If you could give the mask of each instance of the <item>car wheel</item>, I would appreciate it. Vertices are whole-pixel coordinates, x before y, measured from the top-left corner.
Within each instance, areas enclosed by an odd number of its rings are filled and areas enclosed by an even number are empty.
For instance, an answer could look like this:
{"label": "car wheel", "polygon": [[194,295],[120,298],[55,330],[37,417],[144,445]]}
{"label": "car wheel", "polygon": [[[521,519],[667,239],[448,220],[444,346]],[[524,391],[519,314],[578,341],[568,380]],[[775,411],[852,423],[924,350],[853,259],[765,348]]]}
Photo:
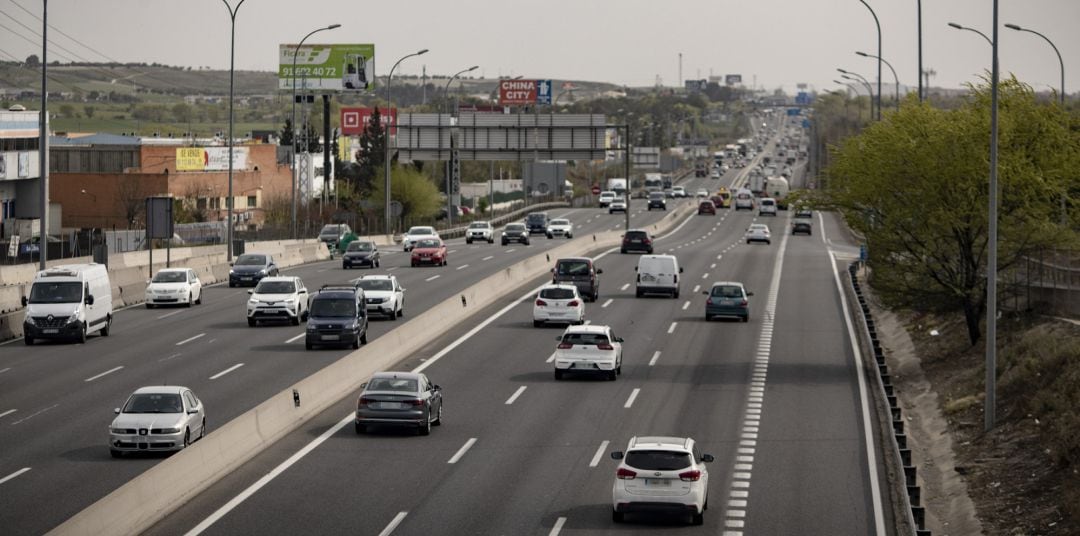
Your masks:
{"label": "car wheel", "polygon": [[705,320],[706,322],[710,322],[712,319],[711,315],[707,314],[705,314]]}
{"label": "car wheel", "polygon": [[200,305],[202,304],[202,300],[201,289],[198,296],[195,301],[195,304]]}
{"label": "car wheel", "polygon": [[356,423],[354,423],[355,432],[358,436],[359,435],[363,434],[366,430],[366,426],[362,424]]}
{"label": "car wheel", "polygon": [[506,240],[502,240],[501,243],[502,246],[504,246],[508,245],[508,242]]}
{"label": "car wheel", "polygon": [[431,427],[430,414],[425,415],[424,423],[420,424],[418,428],[418,434],[422,436],[429,436],[431,431]]}
{"label": "car wheel", "polygon": [[563,371],[559,369],[555,369],[554,372],[554,378],[557,380],[562,380],[563,378]]}
{"label": "car wheel", "polygon": [[680,294],[679,290],[675,290],[673,294],[673,298],[676,299],[680,298]]}
{"label": "car wheel", "polygon": [[360,338],[360,343],[364,345],[368,344],[368,339],[366,329],[365,330],[361,335]]}
{"label": "car wheel", "polygon": [[305,322],[307,321],[310,315],[310,312],[306,310],[302,313],[301,319]]}
{"label": "car wheel", "polygon": [[623,523],[625,518],[624,517],[624,513],[613,510],[612,513],[612,519],[614,523]]}
{"label": "car wheel", "polygon": [[360,346],[360,336],[355,336],[350,346],[354,349],[358,349]]}
{"label": "car wheel", "polygon": [[747,239],[746,244],[750,245],[748,244],[751,244],[751,242],[752,241],[748,240]]}
{"label": "car wheel", "polygon": [[187,448],[190,444],[190,429],[186,429],[184,437],[182,446],[184,447],[182,448]]}
{"label": "car wheel", "polygon": [[401,307],[397,312],[397,317],[403,317],[404,315],[403,303]]}
{"label": "car wheel", "polygon": [[411,262],[411,266],[414,267],[418,266],[417,265],[415,262]]}
{"label": "car wheel", "polygon": [[380,267],[380,261],[376,260],[373,265],[373,268],[377,268]]}
{"label": "car wheel", "polygon": [[618,375],[617,371],[614,369],[610,371],[609,371],[607,375],[608,382],[609,381],[614,381],[616,380]]}
{"label": "car wheel", "polygon": [[494,239],[492,238],[493,239],[489,239],[486,241],[490,244],[493,244],[494,243]]}
{"label": "car wheel", "polygon": [[534,320],[533,323],[533,327],[536,328],[543,326],[543,322],[539,320]]}
{"label": "car wheel", "polygon": [[530,241],[528,240],[526,240],[522,243],[526,246],[528,246],[530,245]]}
{"label": "car wheel", "polygon": [[347,270],[351,267],[348,264],[342,263],[342,268],[343,270]]}
{"label": "car wheel", "polygon": [[313,345],[311,342],[305,341],[305,349],[307,350],[311,350],[313,349]]}
{"label": "car wheel", "polygon": [[552,239],[554,235],[548,234],[546,235],[547,239]]}
{"label": "car wheel", "polygon": [[193,300],[190,291],[187,297],[187,301],[184,306],[190,308],[193,304]]}
{"label": "car wheel", "polygon": [[742,317],[742,322],[746,323],[747,321],[748,323],[749,319],[748,315]]}
{"label": "car wheel", "polygon": [[256,319],[252,318],[248,318],[247,320],[249,328],[250,327],[255,327],[257,322]]}
{"label": "car wheel", "polygon": [[32,346],[34,343],[34,338],[29,336],[25,336],[24,338],[24,342],[26,346]]}
{"label": "car wheel", "polygon": [[145,305],[146,309],[151,309],[153,308],[153,304],[149,303],[146,303]]}
{"label": "car wheel", "polygon": [[568,239],[572,239],[573,237],[571,233],[567,233],[569,234],[566,234],[566,238]]}
{"label": "car wheel", "polygon": [[624,248],[623,248],[620,250],[621,254],[627,254],[627,250]]}
{"label": "car wheel", "polygon": [[110,449],[110,453],[113,458],[122,458],[123,456],[123,452],[115,449]]}
{"label": "car wheel", "polygon": [[84,325],[80,333],[77,338],[79,343],[85,343],[87,339],[87,329],[85,325]]}
{"label": "car wheel", "polygon": [[294,317],[293,316],[290,320],[290,321],[293,326],[298,326],[300,323],[300,319],[299,315]]}
{"label": "car wheel", "polygon": [[229,288],[233,288],[235,286],[233,282],[231,280],[228,285]]}
{"label": "car wheel", "polygon": [[472,244],[472,240],[470,239],[466,239],[466,244]]}
{"label": "car wheel", "polygon": [[396,310],[392,310],[389,314],[388,316],[391,321],[396,321],[398,317],[397,311]]}
{"label": "car wheel", "polygon": [[636,297],[639,298],[643,297],[644,294],[642,290],[638,289],[636,291]]}
{"label": "car wheel", "polygon": [[703,525],[704,521],[704,512],[699,513],[693,513],[691,521],[693,525]]}
{"label": "car wheel", "polygon": [[106,337],[109,336],[111,329],[112,316],[108,314],[104,327],[100,331],[101,335]]}
{"label": "car wheel", "polygon": [[441,426],[442,424],[442,407],[441,402],[439,408],[439,409],[436,415],[436,419],[431,423],[436,426]]}

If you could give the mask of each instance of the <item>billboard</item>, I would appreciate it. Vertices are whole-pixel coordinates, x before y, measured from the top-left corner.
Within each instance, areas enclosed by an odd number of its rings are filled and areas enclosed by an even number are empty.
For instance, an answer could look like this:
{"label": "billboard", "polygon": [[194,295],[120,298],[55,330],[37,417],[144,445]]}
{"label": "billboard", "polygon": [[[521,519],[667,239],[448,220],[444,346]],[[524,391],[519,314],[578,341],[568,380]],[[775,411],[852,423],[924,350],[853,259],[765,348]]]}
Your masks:
{"label": "billboard", "polygon": [[730,86],[731,85],[742,84],[742,79],[741,74],[729,74],[725,76],[725,84]]}
{"label": "billboard", "polygon": [[[280,44],[279,49],[279,90],[292,90],[295,81],[296,87],[324,91],[364,91],[374,88],[374,44],[307,44],[298,48],[292,44]],[[295,72],[293,71],[294,51],[295,55]]]}
{"label": "billboard", "polygon": [[[224,171],[229,169],[229,147],[183,147],[176,149],[176,171]],[[233,170],[247,170],[248,154],[248,147],[233,147]]]}
{"label": "billboard", "polygon": [[499,85],[499,105],[504,106],[538,104],[551,104],[552,80],[500,80]]}
{"label": "billboard", "polygon": [[[369,123],[374,109],[369,107],[343,107],[340,111],[340,116],[341,134],[346,136],[359,135],[362,133]],[[379,111],[381,124],[384,129],[389,126],[391,130],[391,135],[396,134],[396,126],[397,108],[390,109],[380,106]]]}

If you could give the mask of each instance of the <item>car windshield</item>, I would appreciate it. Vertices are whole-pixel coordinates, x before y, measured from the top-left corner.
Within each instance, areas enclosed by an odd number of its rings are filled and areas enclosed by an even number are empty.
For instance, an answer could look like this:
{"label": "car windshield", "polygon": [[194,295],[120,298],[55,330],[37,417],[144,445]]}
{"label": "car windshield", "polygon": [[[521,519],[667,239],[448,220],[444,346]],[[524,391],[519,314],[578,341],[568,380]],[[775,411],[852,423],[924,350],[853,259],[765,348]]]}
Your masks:
{"label": "car windshield", "polygon": [[752,224],[750,227],[750,231],[768,231],[768,227],[766,225],[762,224]]}
{"label": "car windshield", "polygon": [[709,208],[713,207],[713,203],[710,201],[704,201],[700,203],[701,208],[702,207],[709,207]]}
{"label": "car windshield", "polygon": [[266,264],[266,257],[262,255],[242,255],[235,260],[235,265],[242,266],[258,266]]}
{"label": "car windshield", "polygon": [[472,229],[487,229],[491,226],[489,224],[481,222],[475,222],[471,224],[470,224],[469,228]]}
{"label": "car windshield", "polygon": [[812,216],[812,212],[808,210],[801,210],[796,212],[795,217],[798,218],[811,218]]}
{"label": "car windshield", "polygon": [[524,231],[525,227],[523,224],[510,224],[506,226],[505,230],[508,231],[515,232],[519,232]]}
{"label": "car windshield", "polygon": [[529,214],[527,217],[527,221],[532,222],[542,222],[546,219],[546,215],[542,214]]}
{"label": "car windshield", "polygon": [[572,299],[575,293],[573,289],[555,288],[550,288],[548,289],[541,289],[539,296],[540,298],[551,299]]}
{"label": "car windshield", "polygon": [[562,342],[575,345],[593,345],[608,344],[609,340],[606,334],[602,333],[568,333],[563,336]]}
{"label": "car windshield", "polygon": [[324,226],[320,232],[321,235],[336,235],[339,231],[339,225],[330,224],[325,226]]}
{"label": "car windshield", "polygon": [[558,219],[554,220],[551,220],[550,225],[555,226],[565,226],[570,224],[569,220],[563,219]]}
{"label": "car windshield", "polygon": [[642,470],[661,471],[670,471],[682,469],[691,466],[691,457],[689,453],[673,451],[653,450],[635,450],[627,453],[625,461],[626,465]]}
{"label": "car windshield", "polygon": [[186,272],[172,271],[163,271],[157,273],[151,282],[158,283],[171,283],[186,282]]}
{"label": "car windshield", "polygon": [[711,296],[715,297],[732,298],[743,298],[743,293],[742,288],[734,285],[719,285],[713,287],[711,290]]}
{"label": "car windshield", "polygon": [[354,251],[369,252],[374,250],[374,246],[373,242],[359,241],[349,243],[347,251]]}
{"label": "car windshield", "polygon": [[394,378],[374,378],[369,383],[365,390],[372,391],[384,391],[405,392],[414,393],[418,391],[418,383],[416,379]]}
{"label": "car windshield", "polygon": [[434,234],[434,229],[430,227],[413,227],[409,229],[407,234],[412,235],[430,235]]}
{"label": "car windshield", "polygon": [[82,301],[82,296],[83,284],[79,282],[35,282],[32,286],[29,298],[29,303],[45,304],[46,303],[78,303]]}
{"label": "car windshield", "polygon": [[290,281],[270,281],[262,280],[256,287],[254,292],[260,294],[290,294],[295,292],[295,284]]}
{"label": "car windshield", "polygon": [[324,298],[312,300],[310,315],[316,317],[333,317],[350,318],[356,316],[356,305],[352,299],[334,298]]}
{"label": "car windshield", "polygon": [[141,394],[135,394],[130,397],[123,409],[123,413],[181,413],[183,410],[181,396],[175,393],[143,393]]}
{"label": "car windshield", "polygon": [[662,200],[664,197],[663,193],[655,192],[651,193],[650,192],[649,199],[652,200]]}
{"label": "car windshield", "polygon": [[558,269],[557,271],[559,275],[575,276],[578,275],[588,275],[590,272],[590,267],[588,262],[584,261],[560,261],[558,265]]}
{"label": "car windshield", "polygon": [[416,247],[419,248],[438,248],[440,245],[440,241],[433,239],[425,239],[417,242]]}
{"label": "car windshield", "polygon": [[647,234],[641,231],[635,232],[631,231],[626,233],[625,237],[628,239],[640,239],[647,238]]}
{"label": "car windshield", "polygon": [[393,290],[393,283],[388,279],[362,279],[356,283],[358,286],[366,291],[372,290],[377,291],[389,291]]}

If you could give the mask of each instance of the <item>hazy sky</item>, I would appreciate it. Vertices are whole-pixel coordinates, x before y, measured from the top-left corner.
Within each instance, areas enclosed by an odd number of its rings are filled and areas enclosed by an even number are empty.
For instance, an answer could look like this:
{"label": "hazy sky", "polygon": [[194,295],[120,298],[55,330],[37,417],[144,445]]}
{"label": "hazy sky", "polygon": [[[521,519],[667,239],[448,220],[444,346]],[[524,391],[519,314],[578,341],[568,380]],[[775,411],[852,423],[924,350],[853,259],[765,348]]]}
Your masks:
{"label": "hazy sky", "polygon": [[[873,80],[877,61],[856,56],[854,50],[876,53],[876,32],[870,12],[857,0],[549,0],[541,2],[460,0],[405,0],[374,2],[355,0],[246,0],[238,11],[236,35],[237,69],[276,70],[277,45],[296,42],[312,29],[337,22],[343,27],[314,36],[309,42],[375,43],[379,75],[404,54],[429,47],[429,54],[403,62],[398,72],[418,75],[425,64],[429,74],[447,75],[477,63],[485,76],[523,75],[527,78],[594,80],[639,86],[653,84],[659,74],[665,85],[677,85],[679,52],[683,52],[683,79],[740,73],[745,83],[793,91],[796,83],[805,82],[820,90],[835,89],[836,66],[858,72]],[[51,0],[50,25],[97,51],[92,51],[51,29],[49,38],[83,58],[98,61],[114,60],[227,68],[229,63],[229,16],[222,0]],[[946,27],[950,20],[991,34],[992,0],[923,0],[923,68],[936,70],[931,85],[958,88],[991,67],[991,47],[977,34]],[[1055,42],[1065,59],[1067,93],[1080,92],[1080,0],[1000,0],[1001,21],[1040,31]],[[867,0],[882,21],[883,57],[896,67],[902,85],[917,85],[917,0]],[[1038,36],[1001,28],[1001,69],[1042,91],[1060,86],[1059,63],[1050,46]],[[22,59],[40,49],[18,35],[40,42],[40,37],[20,26],[16,20],[39,32],[41,24],[26,11],[40,17],[41,0],[0,0],[0,57]],[[54,47],[49,60],[72,58],[72,54]],[[884,84],[894,82],[889,69],[883,68]]]}

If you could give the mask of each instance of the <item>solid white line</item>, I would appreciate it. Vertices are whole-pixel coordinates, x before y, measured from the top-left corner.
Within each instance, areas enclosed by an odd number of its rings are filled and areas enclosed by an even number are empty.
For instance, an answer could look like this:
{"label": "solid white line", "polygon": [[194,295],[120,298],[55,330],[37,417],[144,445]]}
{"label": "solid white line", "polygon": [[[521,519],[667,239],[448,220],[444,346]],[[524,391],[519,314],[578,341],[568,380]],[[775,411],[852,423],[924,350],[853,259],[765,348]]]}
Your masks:
{"label": "solid white line", "polygon": [[691,303],[689,300],[687,301],[686,301],[682,307],[682,310],[687,310]]}
{"label": "solid white line", "polygon": [[829,243],[826,237],[826,232],[823,219],[823,213],[820,211],[818,211],[819,222],[821,231],[820,232],[821,239],[823,244]]}
{"label": "solid white line", "polygon": [[546,359],[546,363],[550,363],[554,361],[556,357],[557,353],[556,351],[555,353],[551,354],[547,360]]}
{"label": "solid white line", "polygon": [[493,256],[487,256],[482,259],[482,261],[486,261],[489,260],[493,258]]}
{"label": "solid white line", "polygon": [[406,510],[398,513],[384,529],[383,531],[379,533],[379,536],[389,536],[405,518],[407,514]]}
{"label": "solid white line", "polygon": [[668,334],[672,334],[674,331],[677,325],[677,322],[672,322],[667,332]]}
{"label": "solid white line", "polygon": [[182,353],[176,353],[164,358],[157,360],[160,362],[169,360],[173,359],[182,355]]}
{"label": "solid white line", "polygon": [[213,513],[185,534],[185,536],[196,536],[200,534],[267,484],[316,448],[348,424],[354,422],[354,415],[350,412],[347,416],[287,459]]}
{"label": "solid white line", "polygon": [[466,264],[459,266],[455,269],[457,270],[461,270],[466,268],[470,265],[467,264]]}
{"label": "solid white line", "polygon": [[4,373],[11,370],[11,368],[9,367],[7,368],[3,368],[5,369],[0,370],[0,374]]}
{"label": "solid white line", "polygon": [[185,311],[184,309],[183,309],[172,312],[157,317],[157,319],[162,319],[170,317],[181,313]]}
{"label": "solid white line", "polygon": [[609,443],[608,439],[601,442],[601,443],[594,456],[590,462],[589,467],[594,467],[598,466],[603,454],[608,447]]}
{"label": "solid white line", "polygon": [[391,267],[386,270],[388,272],[398,269],[397,268],[399,267]]}
{"label": "solid white line", "polygon": [[520,395],[526,390],[527,386],[521,386],[506,400],[505,405],[509,405],[513,404]]}
{"label": "solid white line", "polygon": [[456,464],[473,445],[476,441],[476,438],[470,438],[453,456],[447,463],[450,464]]}
{"label": "solid white line", "polygon": [[628,283],[626,284],[625,284],[620,287],[620,291],[624,291],[627,290],[630,285]]}
{"label": "solid white line", "polygon": [[549,536],[558,536],[567,519],[566,517],[558,517],[549,534]]}
{"label": "solid white line", "polygon": [[291,343],[301,338],[305,337],[306,333],[303,333],[291,338],[284,342],[287,344]]}
{"label": "solid white line", "polygon": [[873,438],[867,390],[865,383],[863,363],[861,352],[856,342],[858,340],[852,323],[849,310],[837,269],[834,255],[830,250],[829,254],[830,264],[837,290],[840,295],[840,301],[857,370],[859,393],[861,405],[864,436],[864,444],[866,453],[874,513],[876,535],[881,536],[885,535],[883,507],[878,481],[876,455],[874,448],[875,442]]}
{"label": "solid white line", "polygon": [[201,333],[197,335],[176,343],[176,346],[180,346],[205,336],[205,333]]}
{"label": "solid white line", "polygon": [[655,352],[648,364],[648,366],[654,366],[661,354],[661,351],[655,351]]}
{"label": "solid white line", "polygon": [[1,479],[0,480],[0,485],[30,470],[30,467],[25,467]]}
{"label": "solid white line", "polygon": [[429,282],[439,278],[441,276],[438,274],[425,279],[425,281]]}
{"label": "solid white line", "polygon": [[630,408],[633,404],[637,397],[640,392],[640,388],[634,388],[627,400],[624,404],[624,408]]}
{"label": "solid white line", "polygon": [[214,380],[219,378],[245,365],[244,363],[240,363],[233,366],[209,378],[210,380]]}
{"label": "solid white line", "polygon": [[16,409],[10,409],[12,410],[8,410],[2,413],[0,413],[0,418],[16,412],[18,410]]}
{"label": "solid white line", "polygon": [[604,308],[608,307],[613,301],[613,299],[608,299],[603,303],[601,307]]}
{"label": "solid white line", "polygon": [[84,380],[84,382],[90,382],[109,374],[120,370],[124,368],[124,366],[118,366],[109,370],[91,377]]}
{"label": "solid white line", "polygon": [[458,251],[456,250],[450,250],[449,249],[448,254],[456,253]]}

